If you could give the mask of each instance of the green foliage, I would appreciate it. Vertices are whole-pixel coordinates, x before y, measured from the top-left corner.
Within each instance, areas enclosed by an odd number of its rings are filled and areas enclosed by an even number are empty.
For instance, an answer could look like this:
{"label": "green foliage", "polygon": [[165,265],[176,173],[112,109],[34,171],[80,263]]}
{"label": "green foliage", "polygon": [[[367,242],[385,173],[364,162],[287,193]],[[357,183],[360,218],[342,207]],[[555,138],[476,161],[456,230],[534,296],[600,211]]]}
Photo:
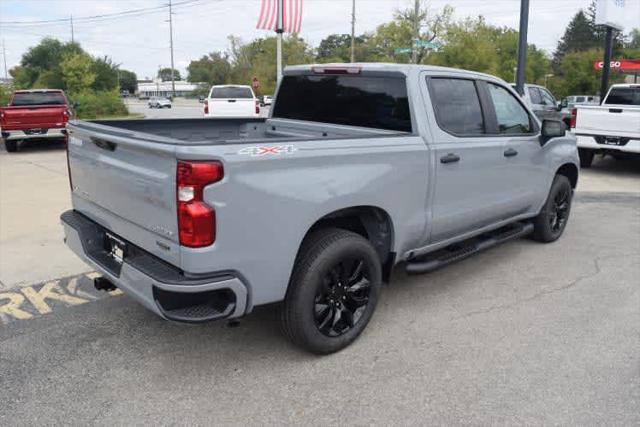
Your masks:
{"label": "green foliage", "polygon": [[72,53],[63,55],[60,65],[60,67],[67,91],[71,94],[81,93],[89,89],[96,79],[96,75],[92,70],[92,58],[85,53]]}
{"label": "green foliage", "polygon": [[[172,79],[172,69],[170,68],[161,68],[158,72],[157,77],[161,79],[163,81],[171,81]],[[173,69],[173,80],[178,81],[182,80],[181,77],[180,73],[177,69]]]}
{"label": "green foliage", "polygon": [[[254,76],[259,79],[261,87],[257,90],[258,94],[270,94],[275,91],[276,79],[276,37],[259,38],[245,44],[239,37],[229,36],[230,46],[229,50],[233,79],[228,83],[243,84],[250,84]],[[291,34],[283,38],[283,65],[311,63],[316,59],[312,50],[308,44],[296,34]]]}
{"label": "green foliage", "polygon": [[125,105],[122,101],[117,90],[103,91],[96,91],[86,90],[71,96],[71,102],[77,103],[75,110],[77,117],[83,119],[91,119],[107,117],[122,116],[126,116],[128,111]]}
{"label": "green foliage", "polygon": [[0,84],[0,107],[7,106],[11,95],[13,91],[12,87],[8,86],[9,85]]}
{"label": "green foliage", "polygon": [[119,86],[120,91],[127,91],[131,94],[135,93],[137,89],[137,75],[133,72],[128,70],[120,69],[118,71],[120,87]]}
{"label": "green foliage", "polygon": [[93,59],[90,69],[95,76],[93,83],[91,84],[91,88],[96,91],[106,91],[116,89],[118,88],[118,67],[110,58],[106,57],[100,58]]}
{"label": "green foliage", "polygon": [[[601,72],[596,72],[593,68],[593,61],[600,60],[605,52],[601,49],[592,49],[585,51],[576,51],[566,54],[563,58],[559,66],[560,74],[549,80],[549,85],[553,92],[559,97],[578,94],[598,94],[600,89],[601,79]],[[621,73],[613,72],[610,76],[610,84],[618,83],[623,81],[624,77]]]}
{"label": "green foliage", "polygon": [[220,52],[212,52],[207,55],[203,56],[198,60],[191,61],[187,68],[188,74],[187,80],[191,82],[207,82],[209,85],[224,84],[229,81],[232,67],[228,59],[227,55]]}

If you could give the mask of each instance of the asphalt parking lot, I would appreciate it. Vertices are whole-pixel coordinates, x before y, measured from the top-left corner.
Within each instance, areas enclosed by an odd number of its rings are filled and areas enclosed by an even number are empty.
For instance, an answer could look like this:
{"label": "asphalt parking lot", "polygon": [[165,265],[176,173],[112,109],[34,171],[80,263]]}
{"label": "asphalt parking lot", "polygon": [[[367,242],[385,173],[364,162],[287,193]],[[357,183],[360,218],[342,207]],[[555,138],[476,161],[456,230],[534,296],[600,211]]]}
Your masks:
{"label": "asphalt parking lot", "polygon": [[397,269],[390,287],[384,289],[376,314],[360,340],[340,353],[324,357],[311,356],[290,345],[278,332],[274,306],[259,308],[233,328],[222,322],[193,326],[164,322],[119,292],[100,294],[91,289],[91,273],[63,244],[58,215],[70,206],[64,147],[34,144],[13,155],[0,151],[0,425],[67,424],[132,424],[584,424],[640,425],[640,162],[597,158],[592,169],[582,172],[570,222],[562,239],[546,246],[525,239],[511,242],[430,274],[410,277]]}

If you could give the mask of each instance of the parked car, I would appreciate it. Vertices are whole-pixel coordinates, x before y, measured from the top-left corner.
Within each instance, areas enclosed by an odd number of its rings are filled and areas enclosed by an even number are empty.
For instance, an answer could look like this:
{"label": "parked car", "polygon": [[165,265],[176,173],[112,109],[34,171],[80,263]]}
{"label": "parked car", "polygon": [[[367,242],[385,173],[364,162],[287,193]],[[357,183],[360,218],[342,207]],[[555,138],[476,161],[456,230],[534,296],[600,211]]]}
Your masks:
{"label": "parked car", "polygon": [[541,242],[553,242],[561,236],[569,218],[573,191],[578,180],[578,158],[575,140],[560,121],[539,120],[506,82],[489,75],[455,69],[404,64],[289,66],[285,71],[270,118],[203,120],[168,120],[74,121],[70,123],[69,164],[73,209],[62,214],[66,245],[102,275],[94,281],[97,289],[119,288],[163,318],[185,322],[235,318],[248,314],[258,305],[281,302],[280,321],[286,335],[295,343],[314,353],[336,352],[353,342],[369,322],[377,303],[382,283],[389,280],[392,267],[400,263],[412,274],[428,272],[505,241],[527,235]]}
{"label": "parked car", "polygon": [[[525,84],[524,89],[524,94],[522,97],[540,120],[550,119],[555,120],[562,120],[563,116],[561,112],[562,108],[560,104],[547,88],[543,86],[531,84]],[[511,85],[515,88],[515,84]]]}
{"label": "parked car", "polygon": [[578,105],[573,109],[571,125],[577,138],[577,143],[582,167],[590,167],[595,154],[610,154],[617,156],[628,154],[640,154],[640,84],[617,84],[611,86],[601,106],[589,105]]}
{"label": "parked car", "polygon": [[569,129],[571,123],[571,112],[573,108],[577,105],[600,105],[600,97],[591,95],[571,95],[573,96],[568,96],[562,99],[561,104],[562,109],[561,110],[562,119]]}
{"label": "parked car", "polygon": [[150,108],[172,108],[172,104],[171,100],[165,97],[151,97],[148,102],[149,109]]}
{"label": "parked car", "polygon": [[64,92],[58,89],[35,89],[33,90],[18,90],[12,94],[7,107],[0,108],[0,126],[2,139],[8,152],[14,152],[18,150],[22,142],[35,139],[44,140],[64,140],[66,136],[66,124],[73,111]]}
{"label": "parked car", "polygon": [[251,87],[244,85],[217,85],[212,87],[208,96],[204,103],[203,111],[205,117],[259,117],[260,109],[259,103]]}
{"label": "parked car", "polygon": [[271,95],[263,95],[262,97],[261,95],[260,102],[261,106],[268,106],[272,105],[273,100],[273,96]]}

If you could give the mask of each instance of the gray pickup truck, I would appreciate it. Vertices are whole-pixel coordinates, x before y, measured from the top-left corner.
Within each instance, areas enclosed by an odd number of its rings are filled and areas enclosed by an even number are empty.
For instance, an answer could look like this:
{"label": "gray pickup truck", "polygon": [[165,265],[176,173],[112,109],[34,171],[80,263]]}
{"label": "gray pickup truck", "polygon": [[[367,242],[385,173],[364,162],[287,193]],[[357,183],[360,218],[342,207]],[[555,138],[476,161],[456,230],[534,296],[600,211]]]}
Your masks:
{"label": "gray pickup truck", "polygon": [[567,223],[579,165],[575,140],[558,120],[540,122],[506,82],[488,75],[439,67],[381,64],[339,64],[287,67],[269,118],[78,121],[69,122],[68,159],[73,209],[61,214],[67,244],[75,253],[103,275],[94,284],[103,290],[117,287],[163,318],[185,322],[239,318],[257,306],[279,302],[282,331],[295,343],[314,353],[332,353],[352,343],[368,324],[378,300],[381,284],[389,280],[391,269],[400,262],[410,274],[428,272],[498,243],[529,234],[538,241],[552,242],[561,235]]}

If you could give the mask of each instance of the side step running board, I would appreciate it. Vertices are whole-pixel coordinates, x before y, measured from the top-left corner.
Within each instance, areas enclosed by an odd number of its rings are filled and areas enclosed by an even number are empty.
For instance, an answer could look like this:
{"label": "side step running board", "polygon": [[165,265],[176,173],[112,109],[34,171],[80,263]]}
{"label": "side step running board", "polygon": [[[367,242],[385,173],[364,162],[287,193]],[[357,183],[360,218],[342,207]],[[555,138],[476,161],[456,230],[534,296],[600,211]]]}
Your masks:
{"label": "side step running board", "polygon": [[529,223],[517,223],[474,238],[467,241],[456,244],[409,262],[405,265],[407,274],[420,274],[429,272],[466,258],[476,253],[513,239],[519,238],[529,234],[533,231],[533,224]]}

